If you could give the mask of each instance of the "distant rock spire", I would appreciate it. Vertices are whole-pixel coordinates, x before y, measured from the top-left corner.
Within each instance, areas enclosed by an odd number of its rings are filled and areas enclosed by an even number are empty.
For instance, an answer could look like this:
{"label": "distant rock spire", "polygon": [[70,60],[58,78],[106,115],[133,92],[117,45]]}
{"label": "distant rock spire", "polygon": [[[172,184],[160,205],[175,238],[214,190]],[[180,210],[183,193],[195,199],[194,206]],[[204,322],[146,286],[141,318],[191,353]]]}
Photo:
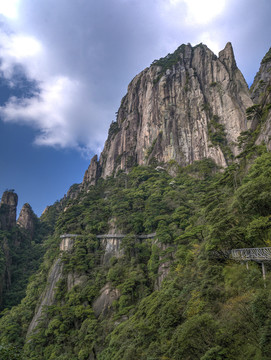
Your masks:
{"label": "distant rock spire", "polygon": [[19,217],[17,221],[17,225],[22,228],[26,230],[30,236],[32,238],[34,234],[35,226],[35,220],[36,216],[33,211],[31,207],[27,202],[26,204],[24,204],[21,210]]}
{"label": "distant rock spire", "polygon": [[0,229],[3,230],[9,230],[16,225],[16,214],[18,199],[18,195],[12,190],[8,190],[3,193],[1,200],[0,207]]}

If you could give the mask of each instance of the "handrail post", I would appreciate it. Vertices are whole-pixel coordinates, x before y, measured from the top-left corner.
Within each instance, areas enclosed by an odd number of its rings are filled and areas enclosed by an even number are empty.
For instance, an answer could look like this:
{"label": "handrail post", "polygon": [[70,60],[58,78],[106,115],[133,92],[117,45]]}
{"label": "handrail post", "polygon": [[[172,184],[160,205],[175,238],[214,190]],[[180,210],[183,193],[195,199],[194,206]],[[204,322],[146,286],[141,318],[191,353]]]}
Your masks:
{"label": "handrail post", "polygon": [[264,262],[262,262],[262,271],[264,283],[264,287],[266,288],[266,275]]}

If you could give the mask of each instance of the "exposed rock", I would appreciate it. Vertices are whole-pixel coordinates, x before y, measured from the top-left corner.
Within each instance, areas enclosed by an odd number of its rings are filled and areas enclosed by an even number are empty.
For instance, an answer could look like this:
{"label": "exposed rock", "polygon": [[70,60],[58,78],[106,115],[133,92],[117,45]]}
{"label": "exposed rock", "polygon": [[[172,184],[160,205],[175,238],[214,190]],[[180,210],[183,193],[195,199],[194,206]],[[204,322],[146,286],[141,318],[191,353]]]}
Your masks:
{"label": "exposed rock", "polygon": [[[121,238],[103,238],[101,242],[102,246],[104,249],[104,254],[102,257],[102,264],[104,265],[108,265],[110,261],[111,258],[114,257],[118,258],[123,255],[123,251],[121,248]],[[109,222],[109,228],[108,233],[111,234],[116,235],[120,233],[119,229],[117,227],[115,218],[111,218]]]}
{"label": "exposed rock", "polygon": [[18,197],[16,193],[12,191],[5,191],[2,196],[0,206],[0,229],[3,230],[9,230],[16,225],[16,212],[18,200]]}
{"label": "exposed rock", "polygon": [[61,279],[62,275],[62,271],[63,265],[60,258],[58,258],[54,263],[49,273],[47,281],[47,285],[43,293],[40,298],[39,303],[36,309],[35,314],[30,324],[28,329],[27,336],[28,336],[34,331],[38,324],[42,316],[43,308],[49,306],[53,304],[55,299],[55,289],[57,282]]}
{"label": "exposed rock", "polygon": [[90,164],[88,168],[85,173],[83,181],[83,186],[90,185],[96,185],[96,183],[101,174],[101,168],[99,164],[97,155],[95,155],[91,160]]}
{"label": "exposed rock", "polygon": [[74,286],[78,286],[83,284],[89,278],[85,275],[80,275],[76,273],[69,273],[67,277],[67,288],[69,292]]}
{"label": "exposed rock", "polygon": [[171,264],[173,259],[173,255],[172,253],[168,253],[167,250],[169,249],[170,245],[166,244],[162,244],[157,240],[156,239],[155,243],[159,248],[160,249],[159,262],[158,275],[155,282],[154,286],[155,290],[159,290],[161,287],[163,281],[167,276],[169,273]]}
{"label": "exposed rock", "polygon": [[21,210],[19,217],[17,221],[17,225],[22,228],[26,230],[32,239],[34,234],[35,226],[36,215],[34,213],[31,207],[27,202],[26,204],[24,204]]}
{"label": "exposed rock", "polygon": [[109,264],[110,260],[113,256],[117,258],[118,258],[123,255],[123,251],[121,248],[121,239],[111,238],[106,238],[102,240],[102,246],[103,246],[105,250],[104,254],[102,258],[102,263],[103,265],[107,265]]}
{"label": "exposed rock", "polygon": [[96,317],[100,316],[101,314],[104,315],[110,310],[110,308],[115,300],[117,300],[120,296],[120,291],[117,289],[112,288],[112,287],[109,282],[101,289],[100,294],[100,296],[94,301],[93,306],[94,313]]}
{"label": "exposed rock", "polygon": [[262,128],[258,137],[256,141],[256,145],[260,145],[262,142],[265,143],[269,151],[271,151],[271,111],[269,111],[269,112],[266,119],[265,124],[263,124]]}
{"label": "exposed rock", "polygon": [[82,189],[82,185],[80,184],[73,184],[69,189],[66,196],[64,196],[64,199],[67,200],[72,199],[76,199],[81,191]]}
{"label": "exposed rock", "polygon": [[[260,112],[260,116],[255,116],[253,120],[253,128],[255,130],[261,119],[262,126],[258,137],[256,141],[256,145],[262,144],[262,142],[266,144],[270,152],[271,150],[271,100],[271,47],[264,57],[261,63],[260,68],[258,72],[255,77],[254,81],[251,88],[252,97],[255,103],[259,105],[258,112]],[[257,115],[257,113],[254,114]]]}
{"label": "exposed rock", "polygon": [[[239,152],[236,142],[240,132],[247,130],[250,126],[245,113],[246,108],[253,105],[248,88],[243,76],[237,67],[231,44],[227,43],[225,49],[220,52],[218,57],[203,44],[193,47],[189,45],[182,45],[172,54],[155,62],[148,68],[135,77],[129,85],[127,94],[123,99],[119,109],[116,123],[111,123],[110,131],[98,164],[96,156],[85,178],[94,179],[97,175],[99,168],[103,177],[111,175],[121,169],[127,171],[135,164],[144,165],[154,163],[166,163],[173,159],[182,166],[204,158],[211,158],[220,166],[225,167],[228,161],[225,146],[236,156]],[[214,142],[212,135],[220,125],[223,129],[223,140]]]}
{"label": "exposed rock", "polygon": [[271,102],[271,91],[267,91],[267,88],[271,86],[271,47],[264,57],[261,63],[260,68],[254,79],[254,81],[250,89],[253,101],[257,104],[264,102]]}
{"label": "exposed rock", "polygon": [[60,250],[63,251],[71,251],[73,249],[74,243],[74,238],[76,238],[76,235],[66,234],[67,235],[62,235],[62,239],[60,245]]}

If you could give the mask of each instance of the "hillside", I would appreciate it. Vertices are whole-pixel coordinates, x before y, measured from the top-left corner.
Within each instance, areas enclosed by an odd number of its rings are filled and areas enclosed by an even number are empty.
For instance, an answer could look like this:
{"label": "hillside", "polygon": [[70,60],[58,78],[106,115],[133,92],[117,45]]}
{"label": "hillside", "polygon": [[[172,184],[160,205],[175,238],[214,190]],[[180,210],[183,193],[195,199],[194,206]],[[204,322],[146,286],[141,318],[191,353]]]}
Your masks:
{"label": "hillside", "polygon": [[[82,184],[72,187],[66,199],[49,207],[41,218],[34,239],[42,249],[39,269],[32,272],[23,300],[4,310],[0,320],[0,354],[2,359],[59,360],[169,360],[270,359],[271,303],[271,267],[269,262],[265,263],[266,279],[262,277],[262,264],[255,261],[234,261],[229,255],[230,249],[270,247],[271,217],[270,84],[270,50],[263,59],[260,69],[250,90],[235,62],[232,47],[228,43],[217,58],[204,44],[193,48],[189,45],[182,45],[172,54],[155,62],[132,80],[118,112],[117,121],[111,125],[106,143],[100,158],[94,156]],[[18,225],[28,224],[23,215],[29,212],[26,205]],[[5,231],[9,234],[16,226],[13,222]]]}

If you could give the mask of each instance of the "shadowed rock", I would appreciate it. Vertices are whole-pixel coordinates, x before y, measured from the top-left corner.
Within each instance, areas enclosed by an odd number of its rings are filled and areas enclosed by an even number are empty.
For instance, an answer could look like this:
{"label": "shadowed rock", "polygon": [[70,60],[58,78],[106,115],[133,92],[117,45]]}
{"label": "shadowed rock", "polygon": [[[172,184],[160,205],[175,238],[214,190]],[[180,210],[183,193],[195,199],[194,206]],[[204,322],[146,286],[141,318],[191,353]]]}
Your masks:
{"label": "shadowed rock", "polygon": [[16,225],[16,214],[18,199],[18,197],[16,193],[12,191],[5,191],[2,196],[2,197],[0,205],[0,229],[3,230],[9,230]]}

